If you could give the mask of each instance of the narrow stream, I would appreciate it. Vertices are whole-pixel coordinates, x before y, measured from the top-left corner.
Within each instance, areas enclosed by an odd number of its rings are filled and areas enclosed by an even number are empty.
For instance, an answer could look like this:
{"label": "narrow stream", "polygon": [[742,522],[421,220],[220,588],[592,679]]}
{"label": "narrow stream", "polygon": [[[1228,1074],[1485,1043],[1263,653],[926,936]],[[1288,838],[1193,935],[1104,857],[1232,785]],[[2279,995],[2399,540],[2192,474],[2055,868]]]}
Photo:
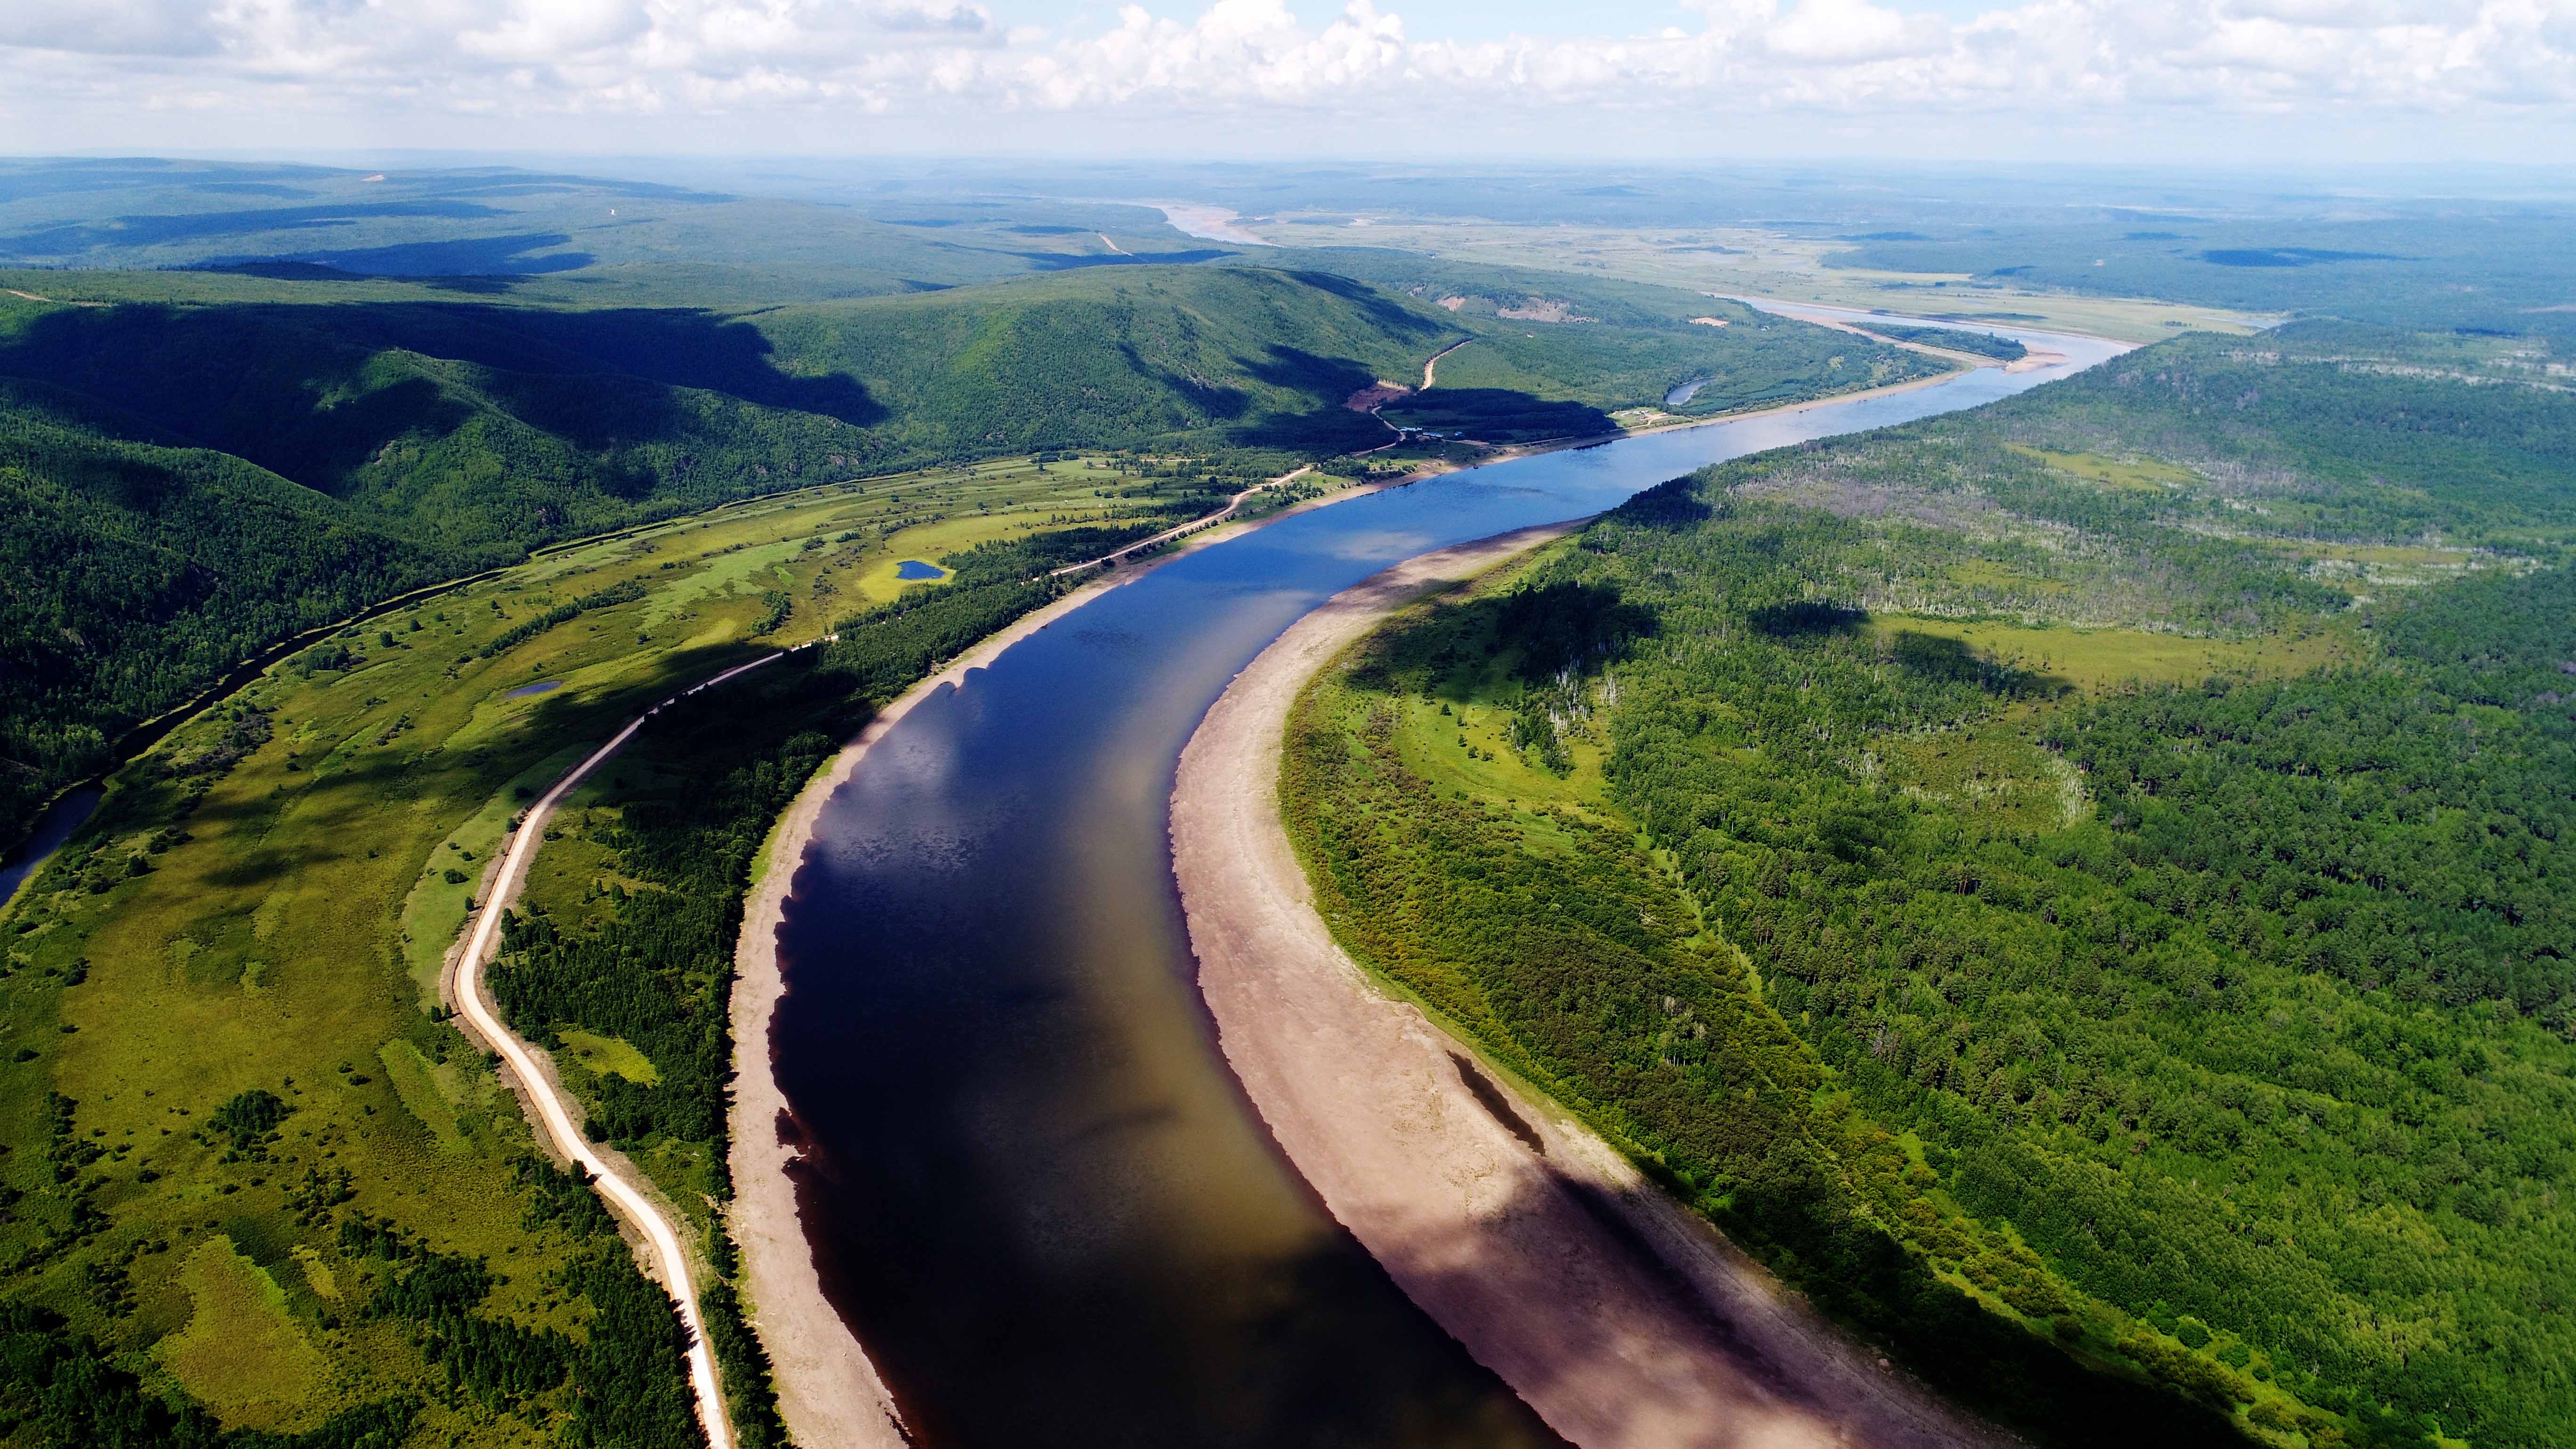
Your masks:
{"label": "narrow stream", "polygon": [[1168,857],[1166,810],[1180,748],[1227,682],[1292,621],[1337,591],[1406,556],[1522,526],[1586,515],[1710,461],[1973,406],[2091,365],[2120,349],[2088,339],[2018,334],[2068,356],[2068,366],[2011,375],[1988,368],[1917,390],[1500,463],[1317,510],[1180,559],[1056,622],[904,718],[832,800],[794,882],[780,939],[788,989],[771,1048],[810,1152],[801,1204],[829,1292],[891,1384],[920,1443],[940,1449],[1052,1446],[1515,1446],[1560,1442],[1398,1290],[1286,1166],[1221,1061],[1200,1003]]}
{"label": "narrow stream", "polygon": [[0,906],[5,906],[18,889],[91,816],[103,798],[104,790],[92,784],[69,792],[53,801],[41,815],[30,838],[0,868]]}

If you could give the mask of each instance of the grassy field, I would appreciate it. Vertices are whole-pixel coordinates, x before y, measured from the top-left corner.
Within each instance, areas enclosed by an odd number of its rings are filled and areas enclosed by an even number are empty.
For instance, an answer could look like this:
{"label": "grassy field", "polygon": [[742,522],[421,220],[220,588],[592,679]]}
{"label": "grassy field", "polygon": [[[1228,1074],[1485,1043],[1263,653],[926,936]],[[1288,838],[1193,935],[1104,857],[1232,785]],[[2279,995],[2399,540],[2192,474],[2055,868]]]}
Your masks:
{"label": "grassy field", "polygon": [[2222,639],[2144,630],[2030,627],[2012,623],[1885,615],[1872,622],[1881,639],[1892,643],[1900,633],[1959,640],[1975,653],[2011,669],[2035,673],[2047,682],[2088,692],[2130,683],[2189,683],[2214,675],[2280,675],[2304,672],[2357,658],[2349,630],[2329,623],[2307,625],[2289,633],[2244,639]]}
{"label": "grassy field", "polygon": [[[483,887],[504,828],[546,781],[643,703],[757,652],[815,637],[888,592],[893,563],[1114,513],[1101,466],[1020,462],[824,486],[565,549],[366,623],[277,666],[119,773],[93,823],[42,869],[0,923],[8,959],[0,977],[0,1172],[9,1206],[0,1241],[6,1295],[56,1311],[155,1392],[183,1394],[231,1424],[309,1430],[341,1411],[412,1395],[428,1442],[501,1445],[535,1438],[563,1407],[545,1398],[452,1394],[412,1328],[370,1307],[408,1259],[350,1246],[346,1224],[372,1221],[426,1250],[492,1265],[485,1317],[578,1335],[602,1308],[572,1270],[586,1238],[543,1207],[519,1161],[532,1151],[528,1128],[489,1068],[435,1008],[438,967]],[[572,1086],[651,1072],[627,1043],[577,1031],[563,1067]],[[540,853],[535,896],[598,880],[574,839]],[[680,1155],[643,1165],[674,1188],[701,1180],[709,1164]],[[282,1113],[265,1135],[237,1102],[269,1095]]]}
{"label": "grassy field", "polygon": [[2017,444],[2008,444],[2010,450],[2041,461],[2061,471],[2111,489],[2152,492],[2188,486],[2200,480],[2191,471],[2171,463],[2148,457],[2110,458],[2088,453],[2055,452]]}
{"label": "grassy field", "polygon": [[1741,227],[1710,228],[1546,226],[1387,217],[1355,230],[1347,217],[1305,219],[1286,214],[1257,228],[1265,238],[1290,247],[1369,246],[1403,249],[1459,262],[1529,267],[1687,288],[1698,291],[2065,330],[2147,343],[2187,330],[2245,333],[2253,330],[2247,318],[2220,309],[2159,301],[2056,293],[1958,274],[1871,271],[1823,266],[1824,256],[1849,249],[1848,242]]}

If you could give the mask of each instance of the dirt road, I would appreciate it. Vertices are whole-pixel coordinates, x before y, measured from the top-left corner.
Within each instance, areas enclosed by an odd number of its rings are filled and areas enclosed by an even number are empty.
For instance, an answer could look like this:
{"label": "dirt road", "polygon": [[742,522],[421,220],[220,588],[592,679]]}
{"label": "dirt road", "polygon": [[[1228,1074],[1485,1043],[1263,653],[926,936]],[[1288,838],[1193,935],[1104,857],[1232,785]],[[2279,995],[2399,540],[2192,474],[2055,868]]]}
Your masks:
{"label": "dirt road", "polygon": [[1248,500],[1264,492],[1280,487],[1313,470],[1313,465],[1302,465],[1296,469],[1232,495],[1224,509],[1135,542],[1097,558],[1052,570],[1049,577],[1062,577],[1105,565],[1115,565],[1139,553],[1152,550],[1164,543],[1234,519]]}
{"label": "dirt road", "polygon": [[509,1077],[557,1155],[586,1168],[613,1209],[643,1236],[647,1269],[673,1296],[691,1340],[687,1356],[694,1397],[711,1449],[733,1449],[733,1435],[698,1305],[690,1259],[675,1228],[660,1206],[626,1174],[632,1169],[611,1161],[587,1141],[541,1053],[505,1028],[484,977],[506,905],[514,899],[543,837],[544,825],[560,802],[598,766],[615,755],[661,707],[784,657],[774,654],[726,670],[639,715],[555,783],[523,817],[491,879],[481,909],[472,917],[446,993],[471,1036],[505,1063]]}

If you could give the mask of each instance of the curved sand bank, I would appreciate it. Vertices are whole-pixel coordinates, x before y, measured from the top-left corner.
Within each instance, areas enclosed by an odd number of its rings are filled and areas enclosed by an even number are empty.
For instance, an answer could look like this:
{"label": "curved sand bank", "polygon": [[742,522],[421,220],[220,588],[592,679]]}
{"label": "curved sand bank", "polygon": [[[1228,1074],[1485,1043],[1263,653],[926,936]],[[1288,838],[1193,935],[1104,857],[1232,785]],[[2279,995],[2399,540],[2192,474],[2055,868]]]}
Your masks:
{"label": "curved sand bank", "polygon": [[1227,1059],[1293,1165],[1413,1299],[1516,1390],[1558,1432],[1579,1446],[1987,1446],[2011,1441],[1952,1411],[1854,1346],[1588,1130],[1494,1078],[1414,1007],[1379,994],[1328,934],[1281,821],[1276,787],[1286,715],[1305,681],[1392,610],[1572,528],[1532,529],[1421,556],[1347,590],[1298,622],[1236,678],[1185,748],[1172,805],[1172,848],[1202,989]]}

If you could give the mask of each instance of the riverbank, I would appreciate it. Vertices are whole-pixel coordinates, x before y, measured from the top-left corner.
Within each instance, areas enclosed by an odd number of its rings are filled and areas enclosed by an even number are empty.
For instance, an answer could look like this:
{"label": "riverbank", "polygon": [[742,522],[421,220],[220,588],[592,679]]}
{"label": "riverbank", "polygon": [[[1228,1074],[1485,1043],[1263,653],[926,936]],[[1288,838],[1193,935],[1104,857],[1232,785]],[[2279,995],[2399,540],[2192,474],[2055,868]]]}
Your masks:
{"label": "riverbank", "polygon": [[[1977,359],[1976,366],[1960,366],[1954,370],[1899,382],[1749,410],[1671,420],[1607,432],[1516,444],[1485,445],[1493,450],[1472,462],[1416,471],[1400,481],[1407,482],[1536,455],[1587,448],[1633,438],[1743,422],[1906,393],[1953,381],[1967,373],[1991,367],[2014,372],[1993,359]],[[2054,362],[2065,360],[2056,354],[2047,354]]]}
{"label": "riverbank", "polygon": [[796,873],[828,803],[877,743],[916,707],[944,688],[963,688],[974,671],[1108,591],[1138,581],[1169,562],[1293,516],[1418,480],[1410,477],[1347,488],[1261,517],[1228,522],[1178,540],[1171,550],[1101,575],[988,637],[886,706],[802,790],[772,831],[738,936],[732,1010],[735,1077],[730,1132],[735,1197],[727,1213],[728,1231],[742,1256],[747,1316],[770,1356],[780,1412],[792,1439],[802,1445],[894,1449],[910,1443],[889,1388],[824,1291],[796,1196],[803,1137],[772,1068],[769,1026],[787,998],[776,942]]}
{"label": "riverbank", "polygon": [[1277,782],[1286,715],[1305,682],[1395,609],[1574,528],[1555,524],[1427,554],[1378,574],[1305,616],[1240,673],[1185,747],[1171,809],[1172,853],[1202,987],[1225,1057],[1282,1149],[1326,1203],[1409,1295],[1567,1438],[1580,1446],[1998,1446],[2003,1436],[1957,1416],[1855,1347],[1606,1144],[1548,1103],[1522,1097],[1411,1006],[1381,995],[1330,937],[1280,819]]}

